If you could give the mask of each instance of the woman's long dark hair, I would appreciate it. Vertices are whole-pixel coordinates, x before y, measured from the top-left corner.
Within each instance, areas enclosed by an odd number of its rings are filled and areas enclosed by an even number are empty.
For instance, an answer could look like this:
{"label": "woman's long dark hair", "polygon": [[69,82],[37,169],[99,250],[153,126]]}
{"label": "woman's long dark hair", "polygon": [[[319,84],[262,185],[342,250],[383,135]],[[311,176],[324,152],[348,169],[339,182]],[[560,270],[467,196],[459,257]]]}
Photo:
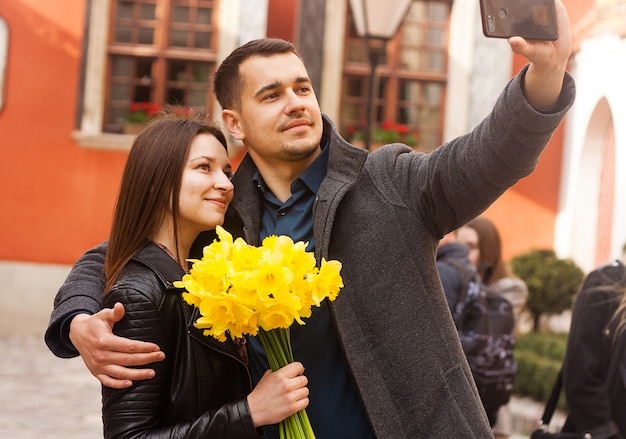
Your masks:
{"label": "woman's long dark hair", "polygon": [[511,277],[511,274],[502,258],[502,243],[500,235],[494,223],[482,215],[466,223],[466,226],[475,230],[478,237],[478,246],[480,255],[478,267],[479,271],[484,282],[488,285],[502,278]]}
{"label": "woman's long dark hair", "polygon": [[[206,118],[200,115],[182,116],[186,112],[176,108],[169,108],[166,113],[146,127],[134,140],[124,170],[115,209],[104,266],[107,291],[113,286],[126,264],[151,238],[158,230],[167,214],[172,213],[175,243],[178,249],[178,211],[180,186],[184,167],[192,141],[199,134],[204,133],[212,135],[227,148],[226,138],[220,129],[206,122]],[[176,255],[180,261],[180,255]]]}

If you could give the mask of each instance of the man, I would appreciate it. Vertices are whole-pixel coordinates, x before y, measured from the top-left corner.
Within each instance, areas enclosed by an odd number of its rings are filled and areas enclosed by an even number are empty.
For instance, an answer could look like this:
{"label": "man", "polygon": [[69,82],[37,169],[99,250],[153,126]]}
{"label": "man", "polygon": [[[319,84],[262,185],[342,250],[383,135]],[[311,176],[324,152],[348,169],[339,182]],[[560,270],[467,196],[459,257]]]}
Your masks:
{"label": "man", "polygon": [[443,289],[449,307],[453,317],[459,313],[464,303],[459,303],[459,299],[464,296],[467,289],[468,281],[476,270],[469,259],[469,249],[467,245],[456,241],[456,232],[450,232],[443,237],[440,241],[436,251],[436,256],[437,266]]}
{"label": "man", "polygon": [[[345,143],[328,117],[322,116],[305,67],[291,44],[278,40],[256,40],[237,49],[220,65],[215,80],[215,91],[223,110],[223,123],[233,137],[243,142],[248,152],[233,180],[236,192],[225,222],[225,228],[254,246],[269,234],[288,234],[295,240],[307,241],[318,257],[341,260],[345,286],[335,303],[324,303],[302,327],[293,328],[292,341],[295,357],[304,364],[310,391],[309,417],[318,438],[345,438],[492,437],[489,425],[462,350],[440,284],[434,257],[439,238],[475,217],[520,178],[531,173],[542,150],[574,99],[574,84],[565,69],[571,48],[569,25],[563,5],[558,1],[560,39],[555,42],[529,42],[517,37],[509,40],[514,51],[527,57],[532,63],[508,84],[491,115],[472,132],[441,147],[429,155],[419,154],[402,145],[387,146],[371,154]],[[163,358],[156,345],[119,339],[111,334],[111,327],[124,316],[122,306],[97,312],[102,286],[100,263],[103,248],[91,250],[80,259],[57,297],[45,341],[59,357],[81,354],[90,371],[106,385],[123,387],[152,376],[151,369],[130,369],[123,366],[143,365]],[[249,339],[250,368],[255,380],[267,365],[254,339]],[[208,235],[199,245],[212,239]]]}

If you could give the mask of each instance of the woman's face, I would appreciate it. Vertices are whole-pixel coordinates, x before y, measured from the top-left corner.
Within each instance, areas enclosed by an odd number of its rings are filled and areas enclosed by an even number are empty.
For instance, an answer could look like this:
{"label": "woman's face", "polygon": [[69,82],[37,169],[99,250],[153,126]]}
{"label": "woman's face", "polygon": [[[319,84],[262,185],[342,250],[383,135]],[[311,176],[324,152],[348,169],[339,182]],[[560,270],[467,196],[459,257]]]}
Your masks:
{"label": "woman's face", "polygon": [[231,168],[225,148],[214,136],[202,133],[196,136],[192,142],[183,172],[179,200],[179,226],[182,233],[188,236],[197,236],[200,232],[213,229],[223,223],[226,210],[233,197],[234,187],[230,180]]}
{"label": "woman's face", "polygon": [[478,267],[480,260],[479,238],[477,232],[472,227],[463,226],[457,230],[457,241],[464,244],[468,246],[469,250],[469,260],[474,266]]}

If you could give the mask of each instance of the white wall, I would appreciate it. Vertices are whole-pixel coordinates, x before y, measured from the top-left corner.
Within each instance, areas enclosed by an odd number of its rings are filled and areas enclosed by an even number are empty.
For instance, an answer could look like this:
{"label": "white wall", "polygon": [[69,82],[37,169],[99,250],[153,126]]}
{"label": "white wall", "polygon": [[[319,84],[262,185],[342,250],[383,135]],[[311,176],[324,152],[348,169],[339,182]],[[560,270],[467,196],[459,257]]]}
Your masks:
{"label": "white wall", "polygon": [[611,251],[611,258],[620,257],[626,238],[626,86],[624,82],[626,77],[626,41],[612,35],[601,35],[585,41],[581,45],[581,50],[576,55],[570,71],[575,78],[577,89],[576,102],[567,117],[559,209],[556,226],[555,248],[561,257],[572,257],[586,272],[594,267],[595,238],[598,210],[597,201],[602,148],[607,127],[612,116],[615,133],[615,145],[616,157],[615,168],[616,186]]}
{"label": "white wall", "polygon": [[59,265],[11,262],[0,262],[0,335],[13,334],[20,334],[43,335],[47,326],[53,306],[53,301],[57,291],[72,267]]}

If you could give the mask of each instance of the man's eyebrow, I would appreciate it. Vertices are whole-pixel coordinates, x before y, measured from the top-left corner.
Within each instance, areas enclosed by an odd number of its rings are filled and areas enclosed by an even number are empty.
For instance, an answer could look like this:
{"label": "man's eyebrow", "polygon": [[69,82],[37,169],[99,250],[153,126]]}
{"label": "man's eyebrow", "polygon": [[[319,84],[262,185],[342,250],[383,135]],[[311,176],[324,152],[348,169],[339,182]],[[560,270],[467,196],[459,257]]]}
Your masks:
{"label": "man's eyebrow", "polygon": [[257,97],[261,95],[270,90],[273,90],[279,87],[281,83],[279,82],[276,82],[269,84],[262,87],[255,93],[255,97]]}
{"label": "man's eyebrow", "polygon": [[[279,88],[282,84],[281,82],[277,81],[273,83],[271,83],[262,87],[255,93],[255,97],[257,97],[268,91],[273,90]],[[304,83],[309,84],[311,83],[311,79],[308,77],[299,77],[295,79],[294,83],[300,84]]]}

